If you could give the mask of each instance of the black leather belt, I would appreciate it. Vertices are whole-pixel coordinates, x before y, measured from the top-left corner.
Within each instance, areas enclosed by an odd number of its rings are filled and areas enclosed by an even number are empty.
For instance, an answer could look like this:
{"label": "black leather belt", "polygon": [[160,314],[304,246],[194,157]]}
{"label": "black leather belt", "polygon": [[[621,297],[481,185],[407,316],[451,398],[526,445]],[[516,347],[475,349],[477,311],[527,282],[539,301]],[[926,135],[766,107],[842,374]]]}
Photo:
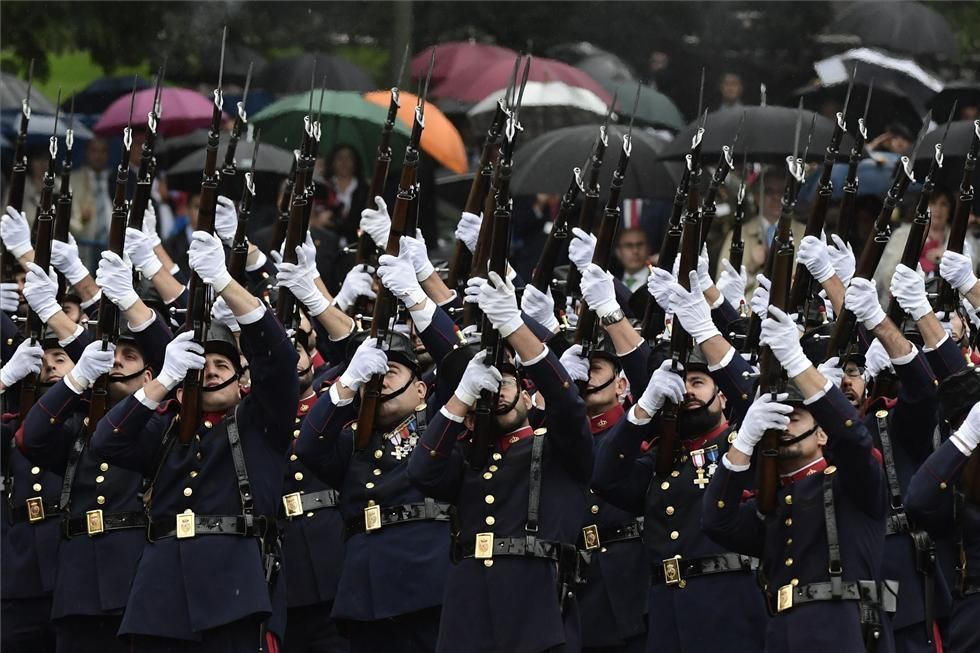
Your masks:
{"label": "black leather belt", "polygon": [[665,559],[661,563],[652,565],[652,571],[651,584],[656,585],[664,584],[675,585],[681,588],[686,587],[686,580],[695,577],[731,572],[751,571],[758,568],[759,562],[757,558],[731,553],[693,558],[686,558],[678,557]]}
{"label": "black leather belt", "polygon": [[85,516],[70,518],[64,521],[64,534],[69,538],[84,535],[93,536],[112,531],[146,527],[147,521],[145,514],[137,511],[105,513],[101,510],[92,510],[86,512]]}
{"label": "black leather belt", "polygon": [[346,523],[346,534],[348,538],[367,531],[375,531],[387,526],[403,523],[419,521],[449,521],[449,504],[438,503],[430,500],[422,503],[416,503],[385,507],[371,506],[364,509],[365,516],[363,520],[357,521],[350,521]]}
{"label": "black leather belt", "polygon": [[258,516],[251,525],[244,515],[225,516],[221,515],[199,515],[187,512],[174,516],[151,520],[147,529],[148,540],[152,542],[171,537],[179,539],[187,539],[205,535],[228,535],[244,537],[251,536],[267,536],[273,527],[264,517]]}
{"label": "black leather belt", "polygon": [[639,520],[633,520],[617,526],[598,527],[594,525],[584,527],[578,541],[579,548],[591,551],[606,545],[618,542],[638,539],[642,538],[643,530],[643,523]]}
{"label": "black leather belt", "polygon": [[46,520],[62,516],[63,514],[56,503],[50,502],[36,498],[32,498],[25,501],[23,505],[15,506],[10,508],[10,521],[11,525],[22,523],[38,524]]}
{"label": "black leather belt", "polygon": [[909,533],[911,530],[907,516],[905,512],[900,512],[889,516],[886,521],[886,534],[890,535],[898,533]]}
{"label": "black leather belt", "polygon": [[285,516],[290,519],[325,508],[336,507],[339,501],[339,493],[331,489],[325,489],[320,491],[311,493],[301,493],[297,492],[285,495],[282,499]]}
{"label": "black leather belt", "polygon": [[778,590],[776,613],[781,613],[802,604],[825,601],[860,601],[876,606],[880,605],[888,612],[895,612],[895,596],[897,592],[881,592],[877,581],[863,580],[852,582],[841,582],[836,596],[832,582],[820,582],[803,585],[786,585]]}
{"label": "black leather belt", "polygon": [[[488,559],[503,556],[542,558],[558,562],[565,560],[574,560],[580,553],[574,545],[539,539],[534,539],[529,549],[527,537],[492,537],[488,551],[481,553],[480,558]],[[475,557],[477,542],[482,536],[491,534],[478,534],[476,539],[465,542],[460,542],[460,553],[462,558]]]}

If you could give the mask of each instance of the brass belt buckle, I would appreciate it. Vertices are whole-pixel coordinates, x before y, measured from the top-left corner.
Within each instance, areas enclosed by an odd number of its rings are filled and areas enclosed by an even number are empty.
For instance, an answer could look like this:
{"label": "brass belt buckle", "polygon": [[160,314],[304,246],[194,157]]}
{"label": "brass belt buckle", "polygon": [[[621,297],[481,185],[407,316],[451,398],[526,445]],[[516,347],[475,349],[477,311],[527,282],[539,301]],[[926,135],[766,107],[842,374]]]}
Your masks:
{"label": "brass belt buckle", "polygon": [[364,508],[364,513],[365,531],[370,532],[375,531],[380,529],[382,525],[381,519],[380,506],[376,505],[372,505]]}
{"label": "brass belt buckle", "polygon": [[86,512],[86,525],[87,533],[89,536],[104,533],[103,513],[102,509],[92,510]]}
{"label": "brass belt buckle", "polygon": [[781,613],[792,608],[794,599],[793,593],[794,591],[794,587],[791,583],[778,588],[777,599],[777,613]]}
{"label": "brass belt buckle", "polygon": [[195,514],[189,509],[184,512],[176,515],[176,539],[185,539],[194,538],[196,534]]}
{"label": "brass belt buckle", "polygon": [[42,521],[45,519],[45,512],[42,497],[32,497],[25,500],[28,519],[30,523],[34,523]]}
{"label": "brass belt buckle", "polygon": [[592,551],[600,548],[600,540],[597,526],[593,524],[583,528],[582,530],[585,547],[585,550]]}
{"label": "brass belt buckle", "polygon": [[283,496],[282,500],[287,518],[294,518],[302,515],[303,511],[302,507],[301,496],[299,492],[295,492]]}
{"label": "brass belt buckle", "polygon": [[474,552],[474,557],[477,559],[491,559],[493,556],[493,545],[494,537],[492,532],[476,533]]}
{"label": "brass belt buckle", "polygon": [[668,585],[677,585],[682,588],[686,587],[686,582],[681,577],[681,572],[680,567],[681,555],[662,560],[662,564],[665,582]]}

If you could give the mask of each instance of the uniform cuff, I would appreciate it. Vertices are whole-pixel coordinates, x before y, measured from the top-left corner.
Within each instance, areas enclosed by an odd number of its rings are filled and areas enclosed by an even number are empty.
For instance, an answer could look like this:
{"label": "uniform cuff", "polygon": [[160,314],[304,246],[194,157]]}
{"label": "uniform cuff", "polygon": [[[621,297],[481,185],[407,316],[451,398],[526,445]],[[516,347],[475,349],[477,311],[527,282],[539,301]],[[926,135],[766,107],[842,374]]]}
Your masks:
{"label": "uniform cuff", "polygon": [[248,325],[259,321],[264,315],[267,309],[265,305],[260,302],[256,308],[240,316],[236,316],[237,322],[242,325]]}
{"label": "uniform cuff", "polygon": [[890,359],[893,365],[904,365],[909,363],[913,361],[916,357],[918,352],[914,344],[911,345],[911,350],[908,354],[900,356],[896,358],[892,358]]}
{"label": "uniform cuff", "polygon": [[464,417],[456,415],[452,413],[444,406],[440,409],[440,413],[447,419],[453,422],[458,423],[463,423]]}
{"label": "uniform cuff", "polygon": [[719,362],[718,364],[714,365],[709,365],[708,368],[709,372],[714,372],[724,368],[729,365],[734,356],[736,352],[735,347],[730,347],[726,353]]}
{"label": "uniform cuff", "polygon": [[546,346],[542,345],[542,351],[538,354],[532,358],[527,361],[523,361],[522,364],[526,367],[531,366],[539,362],[545,358],[548,354],[550,350]]}
{"label": "uniform cuff", "polygon": [[431,324],[437,307],[433,301],[425,301],[421,309],[408,312],[411,318],[416,327],[419,332],[425,331]]}
{"label": "uniform cuff", "polygon": [[335,407],[341,407],[349,405],[353,402],[354,396],[347,399],[342,399],[339,394],[338,384],[336,383],[330,386],[328,393],[331,401]]}
{"label": "uniform cuff", "polygon": [[160,402],[154,400],[146,397],[145,393],[144,388],[140,388],[133,396],[143,405],[149,409],[155,411],[159,406]]}
{"label": "uniform cuff", "polygon": [[136,333],[141,332],[147,329],[156,319],[156,313],[151,311],[152,313],[151,317],[142,323],[134,326],[132,323],[128,323],[129,328],[132,332]]}
{"label": "uniform cuff", "polygon": [[641,419],[636,416],[635,411],[637,406],[632,406],[627,413],[627,420],[632,424],[639,426],[644,426],[648,424],[652,421],[652,416],[645,419]]}
{"label": "uniform cuff", "polygon": [[822,389],[812,396],[808,398],[804,399],[804,405],[808,406],[823,398],[826,394],[833,386],[833,382],[827,379]]}
{"label": "uniform cuff", "polygon": [[726,452],[726,455],[722,456],[723,466],[733,472],[742,472],[747,471],[751,468],[751,463],[744,464],[738,465],[731,462],[728,457]]}
{"label": "uniform cuff", "polygon": [[94,296],[87,300],[81,303],[81,308],[86,309],[93,305],[97,302],[101,300],[102,294],[101,289],[96,292]]}

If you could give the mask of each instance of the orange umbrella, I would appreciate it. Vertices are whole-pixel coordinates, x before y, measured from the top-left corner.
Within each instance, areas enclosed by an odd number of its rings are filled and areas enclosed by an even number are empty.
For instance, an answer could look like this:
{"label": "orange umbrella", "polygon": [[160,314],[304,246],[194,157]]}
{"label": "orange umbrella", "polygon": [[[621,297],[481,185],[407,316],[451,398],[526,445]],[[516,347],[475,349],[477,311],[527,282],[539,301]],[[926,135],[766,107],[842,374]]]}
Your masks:
{"label": "orange umbrella", "polygon": [[[447,117],[431,103],[426,103],[425,112],[425,127],[421,140],[421,149],[434,158],[442,165],[457,174],[467,173],[469,168],[463,140],[459,132]],[[417,101],[417,96],[411,93],[401,91],[398,116],[410,129],[414,121],[414,111]],[[387,109],[390,101],[390,90],[367,92],[363,96],[367,101]]]}

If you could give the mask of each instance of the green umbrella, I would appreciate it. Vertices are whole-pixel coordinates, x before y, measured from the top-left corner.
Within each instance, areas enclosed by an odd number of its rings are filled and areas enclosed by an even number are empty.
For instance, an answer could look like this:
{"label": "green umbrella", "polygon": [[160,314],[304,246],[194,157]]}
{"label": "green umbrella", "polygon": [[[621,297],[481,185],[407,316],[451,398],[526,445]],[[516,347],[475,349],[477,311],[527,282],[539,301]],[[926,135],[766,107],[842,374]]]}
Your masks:
{"label": "green umbrella", "polygon": [[[359,93],[325,90],[323,95],[319,152],[325,156],[337,144],[348,144],[358,152],[364,168],[361,172],[363,176],[370,176],[370,167],[376,156],[382,128],[387,115],[386,109],[365,100]],[[289,149],[300,148],[304,131],[304,117],[308,114],[310,105],[310,92],[283,97],[248,119],[262,131],[262,142]],[[393,153],[392,168],[400,167],[402,160],[401,154],[410,140],[410,130],[398,119],[393,132],[391,142]],[[313,113],[317,112],[320,106],[321,89],[314,89],[313,94]]]}
{"label": "green umbrella", "polygon": [[[670,129],[676,131],[681,129],[686,124],[681,113],[671,99],[651,86],[641,84],[639,100],[636,111],[636,120],[654,127]],[[604,88],[611,94],[615,93],[618,97],[618,113],[628,121],[636,92],[637,83],[633,81],[600,80]]]}

